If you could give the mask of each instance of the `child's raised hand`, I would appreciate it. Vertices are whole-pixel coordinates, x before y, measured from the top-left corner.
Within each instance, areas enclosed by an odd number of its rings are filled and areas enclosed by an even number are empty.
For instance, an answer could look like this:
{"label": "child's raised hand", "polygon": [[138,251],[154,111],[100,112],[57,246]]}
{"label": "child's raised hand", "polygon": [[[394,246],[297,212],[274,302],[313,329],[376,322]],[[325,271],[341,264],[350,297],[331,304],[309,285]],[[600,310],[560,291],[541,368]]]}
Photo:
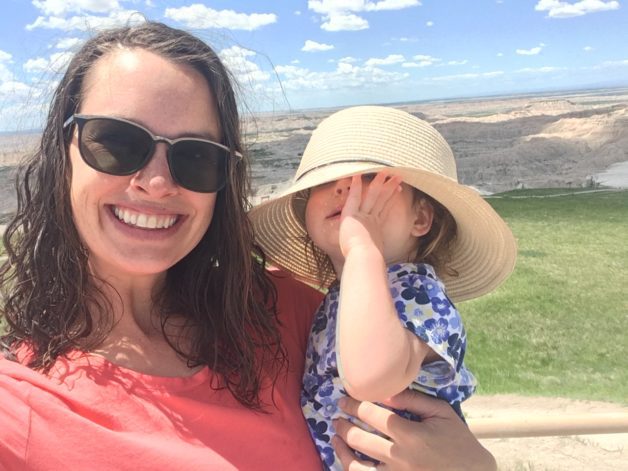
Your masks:
{"label": "child's raised hand", "polygon": [[363,193],[362,188],[362,175],[356,175],[352,177],[351,184],[347,199],[341,213],[340,234],[340,247],[345,259],[350,251],[359,248],[375,248],[383,254],[383,245],[382,228],[384,224],[395,193],[400,192],[402,180],[399,176],[390,176],[385,172],[379,172],[368,185],[368,189]]}

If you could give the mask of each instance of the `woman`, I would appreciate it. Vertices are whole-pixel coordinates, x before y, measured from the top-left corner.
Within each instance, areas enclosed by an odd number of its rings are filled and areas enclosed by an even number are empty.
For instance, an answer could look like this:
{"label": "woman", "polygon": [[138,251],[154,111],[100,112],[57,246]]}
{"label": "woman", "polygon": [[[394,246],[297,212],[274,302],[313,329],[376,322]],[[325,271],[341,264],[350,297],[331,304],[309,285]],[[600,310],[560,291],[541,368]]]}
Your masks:
{"label": "woman", "polygon": [[[320,469],[320,464],[300,412],[299,399],[305,344],[311,318],[321,295],[281,274],[267,274],[246,217],[247,161],[242,155],[237,109],[228,74],[214,52],[196,37],[154,22],[100,33],[77,52],[55,93],[39,150],[24,168],[18,180],[18,211],[3,237],[8,260],[0,272],[7,332],[2,341],[4,359],[0,360],[0,469],[156,469]],[[429,441],[421,438],[430,426],[460,442],[476,459],[461,455],[460,462],[476,462],[479,468],[494,466],[492,458],[441,405],[404,397],[395,399],[428,419],[424,425],[386,420],[386,411],[368,404],[347,403],[346,408],[391,437],[385,441],[340,423],[339,434],[352,447],[374,456],[374,448],[395,455],[381,461],[394,467],[441,466],[435,459],[452,458],[447,448],[431,449]],[[336,443],[345,466],[359,466],[343,442]]]}

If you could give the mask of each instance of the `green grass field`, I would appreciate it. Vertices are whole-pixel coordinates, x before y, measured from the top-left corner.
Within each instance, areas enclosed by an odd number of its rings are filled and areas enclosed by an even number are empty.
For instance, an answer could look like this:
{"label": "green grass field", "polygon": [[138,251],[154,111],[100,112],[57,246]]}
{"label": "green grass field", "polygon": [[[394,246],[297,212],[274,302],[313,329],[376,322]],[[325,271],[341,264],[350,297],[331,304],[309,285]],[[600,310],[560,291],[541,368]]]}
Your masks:
{"label": "green grass field", "polygon": [[[487,200],[507,221],[518,240],[519,254],[514,274],[498,290],[482,298],[462,303],[458,306],[467,327],[469,344],[467,358],[468,365],[480,380],[480,394],[507,393],[615,401],[628,404],[628,191],[591,193],[568,190],[522,190],[503,194]],[[572,193],[564,196],[548,197],[559,193]]]}

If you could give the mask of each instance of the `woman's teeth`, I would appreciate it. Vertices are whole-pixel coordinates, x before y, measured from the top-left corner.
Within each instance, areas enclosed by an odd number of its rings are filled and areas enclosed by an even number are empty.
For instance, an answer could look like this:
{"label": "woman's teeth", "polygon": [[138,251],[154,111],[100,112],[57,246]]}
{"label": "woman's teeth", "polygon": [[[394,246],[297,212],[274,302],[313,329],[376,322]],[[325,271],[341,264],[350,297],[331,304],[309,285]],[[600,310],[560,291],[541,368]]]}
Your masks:
{"label": "woman's teeth", "polygon": [[115,207],[113,209],[115,216],[126,224],[145,229],[165,229],[173,226],[176,222],[178,217],[175,215],[149,215]]}

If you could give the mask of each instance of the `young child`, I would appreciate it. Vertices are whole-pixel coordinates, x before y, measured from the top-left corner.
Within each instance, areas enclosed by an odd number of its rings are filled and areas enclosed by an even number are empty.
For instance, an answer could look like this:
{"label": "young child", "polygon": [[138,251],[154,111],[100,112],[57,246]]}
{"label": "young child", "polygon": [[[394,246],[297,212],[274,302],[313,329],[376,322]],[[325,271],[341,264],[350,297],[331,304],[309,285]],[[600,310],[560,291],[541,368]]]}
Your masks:
{"label": "young child", "polygon": [[511,230],[477,192],[458,183],[453,155],[443,137],[430,125],[405,112],[387,107],[353,107],[331,115],[316,128],[304,153],[293,186],[283,197],[252,209],[250,215],[256,229],[256,237],[272,262],[303,280],[329,289],[314,319],[307,350],[301,406],[326,469],[343,469],[330,443],[334,432],[332,420],[343,416],[336,403],[346,393],[359,400],[382,401],[409,387],[447,400],[461,417],[460,403],[474,392],[475,378],[464,366],[466,336],[462,321],[452,301],[466,300],[487,293],[505,280],[515,266],[516,246]]}

